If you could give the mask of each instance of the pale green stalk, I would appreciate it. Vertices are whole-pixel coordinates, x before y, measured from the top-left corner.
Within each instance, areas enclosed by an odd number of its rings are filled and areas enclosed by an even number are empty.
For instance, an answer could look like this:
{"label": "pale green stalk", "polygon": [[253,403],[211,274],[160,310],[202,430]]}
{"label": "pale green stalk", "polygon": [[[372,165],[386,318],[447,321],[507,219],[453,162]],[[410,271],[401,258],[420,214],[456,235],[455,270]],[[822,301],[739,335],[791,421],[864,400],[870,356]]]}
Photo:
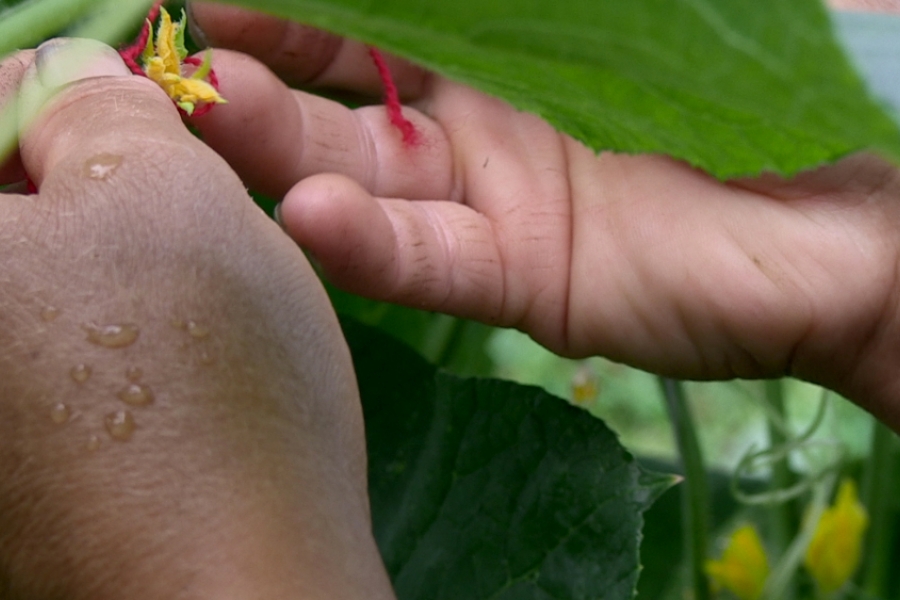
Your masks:
{"label": "pale green stalk", "polygon": [[95,39],[114,46],[120,44],[128,33],[141,23],[147,14],[152,4],[152,0],[94,0],[96,8],[86,20],[70,32],[73,37],[82,37]]}
{"label": "pale green stalk", "polygon": [[64,29],[76,20],[89,12],[91,8],[107,0],[28,0],[0,14],[0,56],[4,56],[16,50],[32,47],[41,41]]}
{"label": "pale green stalk", "polygon": [[685,558],[690,569],[695,600],[707,600],[711,597],[708,579],[705,570],[705,563],[709,555],[708,544],[710,506],[707,474],[693,420],[681,382],[666,378],[659,379],[680,454],[685,480],[681,489],[683,534],[685,541]]}
{"label": "pale green stalk", "polygon": [[826,509],[836,478],[833,474],[821,481],[814,489],[813,496],[806,509],[800,530],[793,542],[786,550],[772,571],[766,583],[762,596],[762,600],[782,600],[792,584],[796,572],[803,560],[807,548],[814,534],[822,513]]}
{"label": "pale green stalk", "polygon": [[[781,557],[789,546],[796,530],[795,515],[795,503],[789,500],[771,505],[767,512],[770,530],[770,543],[776,557]],[[784,392],[784,383],[781,379],[765,381],[765,400],[773,412],[777,414],[780,422],[776,424],[772,419],[768,419],[768,428],[771,448],[776,448],[787,443],[790,437],[787,427]],[[788,454],[780,460],[773,462],[769,490],[773,492],[791,489],[797,484],[796,474],[790,469]],[[795,586],[790,579],[785,585],[783,599],[790,600],[795,597]]]}
{"label": "pale green stalk", "polygon": [[888,578],[891,570],[894,566],[891,562],[891,547],[895,530],[896,516],[891,506],[897,489],[897,467],[895,457],[897,437],[887,426],[873,419],[873,433],[870,454],[865,464],[861,483],[863,503],[869,516],[869,525],[862,553],[864,563],[860,583],[865,592],[874,597],[885,597]]}

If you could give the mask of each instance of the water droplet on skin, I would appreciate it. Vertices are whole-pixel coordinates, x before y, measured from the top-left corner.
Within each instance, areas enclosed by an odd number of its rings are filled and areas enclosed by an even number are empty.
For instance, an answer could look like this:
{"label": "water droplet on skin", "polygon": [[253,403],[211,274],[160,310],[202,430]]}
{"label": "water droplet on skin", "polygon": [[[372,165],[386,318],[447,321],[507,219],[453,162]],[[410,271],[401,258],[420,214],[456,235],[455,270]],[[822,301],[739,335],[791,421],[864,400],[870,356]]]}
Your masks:
{"label": "water droplet on skin", "polygon": [[60,314],[60,310],[56,308],[51,306],[47,306],[42,310],[41,315],[41,319],[45,322],[51,322],[55,320]]}
{"label": "water droplet on skin", "polygon": [[99,437],[95,435],[91,435],[86,445],[87,450],[93,452],[98,450],[101,445],[101,441]]}
{"label": "water droplet on skin", "polygon": [[207,352],[205,351],[200,354],[199,359],[200,364],[205,366],[209,366],[215,363],[215,359]]}
{"label": "water droplet on skin", "polygon": [[131,413],[126,410],[122,410],[106,415],[105,424],[106,429],[112,438],[118,441],[127,441],[132,435],[136,427],[134,419]]}
{"label": "water droplet on skin", "polygon": [[117,393],[117,397],[124,402],[133,406],[146,406],[154,402],[154,396],[149,387],[135,383],[131,383]]}
{"label": "water droplet on skin", "polygon": [[69,407],[61,402],[53,406],[50,412],[50,417],[53,422],[59,425],[64,424],[69,421],[71,414]]}
{"label": "water droplet on skin", "polygon": [[189,334],[193,337],[197,339],[202,339],[208,337],[210,334],[210,330],[206,327],[197,323],[194,321],[189,321],[187,324],[187,330]]}
{"label": "water droplet on skin", "polygon": [[143,371],[138,367],[131,367],[127,369],[125,374],[127,379],[132,382],[137,382],[141,379],[143,375]]}
{"label": "water droplet on skin", "polygon": [[101,153],[91,157],[85,162],[83,171],[85,176],[91,179],[98,180],[105,180],[113,174],[122,162],[122,156],[108,153]]}
{"label": "water droplet on skin", "polygon": [[78,384],[84,383],[92,376],[92,368],[84,364],[78,364],[70,369],[70,377]]}
{"label": "water droplet on skin", "polygon": [[109,348],[122,348],[131,345],[137,340],[140,330],[135,324],[115,324],[107,325],[85,324],[81,326],[87,332],[87,339],[90,343]]}

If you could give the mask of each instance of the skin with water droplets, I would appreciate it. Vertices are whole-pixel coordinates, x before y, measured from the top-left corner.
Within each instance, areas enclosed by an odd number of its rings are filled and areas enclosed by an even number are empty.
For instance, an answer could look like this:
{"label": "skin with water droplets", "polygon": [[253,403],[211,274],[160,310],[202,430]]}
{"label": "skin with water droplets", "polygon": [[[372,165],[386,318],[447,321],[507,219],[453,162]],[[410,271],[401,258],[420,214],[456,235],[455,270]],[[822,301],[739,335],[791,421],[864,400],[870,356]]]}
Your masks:
{"label": "skin with water droplets", "polygon": [[69,407],[63,403],[59,402],[53,406],[50,412],[50,417],[53,422],[59,425],[64,424],[69,421],[71,414]]}
{"label": "skin with water droplets", "polygon": [[108,348],[121,348],[126,347],[134,343],[138,338],[140,331],[136,325],[130,323],[120,324],[97,325],[92,323],[81,325],[87,334],[87,340],[91,343]]}
{"label": "skin with water droplets", "polygon": [[41,312],[41,319],[45,322],[51,322],[58,318],[61,312],[58,308],[51,306],[46,306]]}
{"label": "skin with water droplets", "polygon": [[90,366],[83,364],[78,364],[70,369],[70,377],[78,384],[84,383],[92,376],[92,369]]}
{"label": "skin with water droplets", "polygon": [[84,163],[83,174],[90,179],[99,180],[104,180],[110,177],[117,169],[123,160],[122,156],[109,153],[101,153],[91,157]]}
{"label": "skin with water droplets", "polygon": [[202,339],[207,337],[211,334],[209,328],[202,325],[194,321],[188,321],[187,326],[187,330],[189,334],[193,337],[197,339]]}
{"label": "skin with water droplets", "polygon": [[117,397],[122,401],[133,406],[145,406],[153,403],[154,399],[154,395],[149,387],[135,383],[131,383],[117,393]]}
{"label": "skin with water droplets", "polygon": [[106,415],[104,422],[107,431],[114,440],[121,441],[126,441],[130,439],[136,427],[135,421],[130,411],[124,410],[120,410]]}
{"label": "skin with water droplets", "polygon": [[128,380],[134,383],[139,382],[143,375],[143,371],[138,367],[129,367],[126,371],[125,375]]}
{"label": "skin with water droplets", "polygon": [[93,452],[99,449],[102,443],[100,439],[97,435],[91,435],[88,440],[86,444],[87,450]]}

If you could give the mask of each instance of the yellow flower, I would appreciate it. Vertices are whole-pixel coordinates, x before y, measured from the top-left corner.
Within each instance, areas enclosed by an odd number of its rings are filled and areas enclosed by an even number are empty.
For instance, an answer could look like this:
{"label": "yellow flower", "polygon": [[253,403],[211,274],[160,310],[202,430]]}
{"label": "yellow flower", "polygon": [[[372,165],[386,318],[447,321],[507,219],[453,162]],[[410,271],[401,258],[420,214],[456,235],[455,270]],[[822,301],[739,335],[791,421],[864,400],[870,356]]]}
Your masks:
{"label": "yellow flower", "polygon": [[597,399],[599,392],[597,377],[587,364],[583,364],[576,372],[572,379],[571,384],[572,399],[573,403],[579,406],[588,406]]}
{"label": "yellow flower", "polygon": [[745,525],[733,532],[720,560],[707,560],[705,567],[707,573],[715,585],[727,589],[741,600],[759,600],[769,573],[769,564],[760,538],[755,528],[750,525]]}
{"label": "yellow flower", "polygon": [[823,593],[829,594],[841,588],[857,569],[861,558],[861,547],[864,534],[868,524],[868,517],[864,508],[858,499],[855,483],[848,479],[841,483],[834,505],[823,512],[806,553],[804,563]]}
{"label": "yellow flower", "polygon": [[204,80],[210,73],[211,59],[208,51],[202,63],[190,77],[184,77],[182,70],[182,62],[188,56],[184,44],[184,19],[178,22],[173,22],[168,12],[162,7],[160,24],[157,31],[155,45],[152,34],[148,39],[147,44],[142,56],[143,67],[147,77],[157,83],[178,106],[188,114],[192,114],[198,103],[227,103],[213,86]]}

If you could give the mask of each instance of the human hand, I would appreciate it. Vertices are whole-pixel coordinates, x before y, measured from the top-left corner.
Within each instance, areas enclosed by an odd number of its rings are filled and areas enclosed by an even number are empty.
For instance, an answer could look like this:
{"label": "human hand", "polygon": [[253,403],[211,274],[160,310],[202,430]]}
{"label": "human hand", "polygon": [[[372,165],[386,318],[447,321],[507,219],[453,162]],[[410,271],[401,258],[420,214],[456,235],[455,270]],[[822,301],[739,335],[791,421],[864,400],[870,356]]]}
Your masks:
{"label": "human hand", "polygon": [[[20,151],[0,168],[0,184],[19,182],[27,169],[40,191],[35,195],[0,194],[0,551],[0,598],[65,598],[73,600],[360,598],[393,598],[370,531],[361,412],[349,355],[325,293],[298,248],[254,205],[230,167],[186,130],[169,98],[150,82],[130,75],[113,49],[88,43],[89,60],[77,76],[104,75],[65,86],[20,138]],[[29,101],[77,74],[55,68],[72,47],[48,43],[35,54],[24,52],[0,64],[0,104],[10,103],[21,86],[20,115],[37,109]]]}
{"label": "human hand", "polygon": [[[900,428],[900,333],[898,329],[900,186],[895,168],[871,156],[856,156],[785,182],[772,176],[725,184],[667,157],[596,154],[537,118],[466,87],[394,59],[394,74],[423,142],[408,148],[377,106],[351,111],[336,103],[287,88],[260,62],[236,53],[216,51],[214,61],[228,105],[193,122],[249,185],[284,199],[280,217],[287,232],[318,259],[326,275],[340,287],[368,296],[521,329],[552,350],[571,357],[597,354],[678,378],[712,378],[797,376],[832,387]],[[193,22],[209,43],[255,56],[286,81],[376,97],[381,87],[362,45],[240,9],[196,2],[191,5]]]}

